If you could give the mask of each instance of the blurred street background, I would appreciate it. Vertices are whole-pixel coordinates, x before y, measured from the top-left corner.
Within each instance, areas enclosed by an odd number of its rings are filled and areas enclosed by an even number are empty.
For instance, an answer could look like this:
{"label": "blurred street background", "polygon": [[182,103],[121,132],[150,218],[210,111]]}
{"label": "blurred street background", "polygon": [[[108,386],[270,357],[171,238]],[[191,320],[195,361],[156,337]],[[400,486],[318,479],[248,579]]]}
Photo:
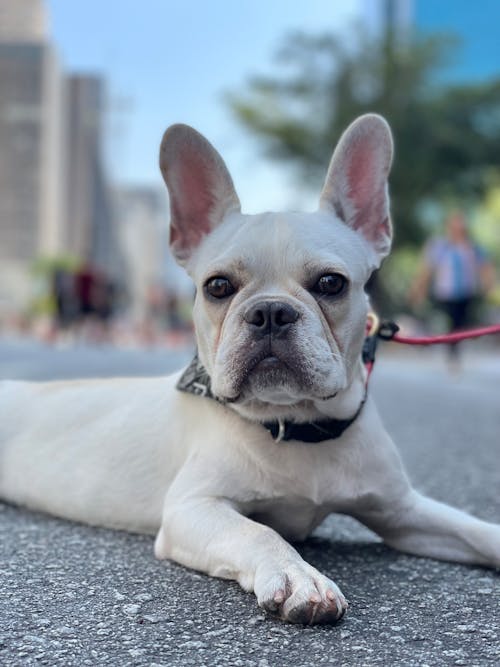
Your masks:
{"label": "blurred street background", "polygon": [[[395,234],[394,250],[369,288],[379,315],[394,318],[410,333],[432,333],[500,321],[500,0],[438,0],[271,0],[0,0],[0,378],[45,379],[166,373],[188,362],[194,346],[190,316],[194,288],[168,252],[168,199],[157,165],[158,147],[167,125],[185,122],[202,132],[221,153],[232,175],[245,212],[315,208],[330,157],[342,130],[361,112],[379,112],[389,120],[397,148],[390,183]],[[339,626],[304,628],[270,622],[238,585],[211,579],[172,564],[154,562],[151,539],[77,525],[0,503],[0,663],[7,665],[246,665],[256,667],[303,665],[500,665],[498,572],[402,556],[382,546],[371,533],[346,518],[330,517],[300,550],[309,561],[336,579],[351,600],[351,611]],[[403,350],[394,344],[384,344],[370,387],[417,488],[492,521],[499,521],[500,335],[448,350]]]}
{"label": "blurred street background", "polygon": [[168,198],[157,167],[158,148],[164,128],[176,121],[191,123],[214,143],[227,162],[246,212],[289,208],[314,209],[331,153],[342,130],[357,115],[370,110],[381,113],[389,120],[395,136],[396,156],[390,181],[395,232],[395,249],[372,285],[373,300],[383,316],[398,316],[408,329],[436,332],[450,328],[450,312],[434,307],[424,275],[430,240],[445,234],[445,222],[458,213],[467,228],[467,239],[480,249],[489,269],[475,293],[474,320],[489,323],[500,319],[500,44],[498,37],[500,6],[496,0],[481,0],[480,10],[465,0],[350,0],[341,3],[319,0],[304,3],[272,2],[192,2],[132,1],[0,0],[0,332],[64,345],[84,340],[93,344],[183,346],[191,337],[190,309],[194,289],[168,253]]}

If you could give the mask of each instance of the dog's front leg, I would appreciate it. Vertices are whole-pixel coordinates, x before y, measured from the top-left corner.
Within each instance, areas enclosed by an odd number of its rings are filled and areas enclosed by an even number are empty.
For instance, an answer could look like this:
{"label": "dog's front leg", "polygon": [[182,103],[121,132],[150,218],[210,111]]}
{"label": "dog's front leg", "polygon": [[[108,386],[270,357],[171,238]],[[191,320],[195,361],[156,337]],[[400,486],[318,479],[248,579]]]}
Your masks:
{"label": "dog's front leg", "polygon": [[296,551],[273,530],[242,515],[230,501],[213,497],[199,497],[177,500],[167,497],[161,528],[155,541],[155,555],[159,558],[169,558],[189,567],[220,577],[237,580],[246,591],[254,591],[261,607],[287,621],[299,623],[331,623],[340,618],[347,608],[347,603],[339,588],[330,580],[304,561]]}
{"label": "dog's front leg", "polygon": [[500,525],[492,524],[474,517],[464,512],[422,495],[413,489],[409,489],[400,499],[390,498],[386,504],[380,497],[372,508],[356,512],[357,518],[381,536],[388,545],[397,549],[414,554],[450,561],[496,567],[500,567]]}

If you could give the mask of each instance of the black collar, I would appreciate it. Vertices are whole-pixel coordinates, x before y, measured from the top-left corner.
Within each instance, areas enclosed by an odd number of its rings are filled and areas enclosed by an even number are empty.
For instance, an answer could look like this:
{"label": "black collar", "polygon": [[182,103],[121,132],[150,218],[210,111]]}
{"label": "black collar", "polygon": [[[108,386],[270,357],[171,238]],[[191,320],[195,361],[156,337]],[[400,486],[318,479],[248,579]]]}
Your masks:
{"label": "black collar", "polygon": [[367,398],[367,391],[365,390],[364,396],[356,412],[352,417],[345,419],[335,419],[333,418],[303,423],[296,423],[288,421],[279,421],[265,422],[262,424],[271,434],[276,442],[293,440],[311,443],[316,443],[339,438],[356,420],[360,414]]}
{"label": "black collar", "polygon": [[[298,423],[282,420],[277,420],[261,424],[272,436],[277,442],[295,440],[310,443],[315,443],[338,438],[356,421],[360,414],[367,398],[367,388],[365,388],[365,394],[356,412],[351,418],[343,419],[327,419],[304,423]],[[211,392],[211,383],[209,375],[199,360],[197,352],[193,359],[178,381],[176,386],[178,390],[196,395],[213,399],[222,402]]]}

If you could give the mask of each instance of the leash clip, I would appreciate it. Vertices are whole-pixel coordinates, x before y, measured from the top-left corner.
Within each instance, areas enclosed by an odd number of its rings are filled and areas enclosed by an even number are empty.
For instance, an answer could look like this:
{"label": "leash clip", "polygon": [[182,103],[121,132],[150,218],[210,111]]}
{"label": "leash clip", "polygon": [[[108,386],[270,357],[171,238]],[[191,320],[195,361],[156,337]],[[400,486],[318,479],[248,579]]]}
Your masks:
{"label": "leash clip", "polygon": [[389,341],[393,339],[395,335],[399,332],[400,328],[395,322],[389,321],[384,321],[378,326],[377,336],[383,340]]}

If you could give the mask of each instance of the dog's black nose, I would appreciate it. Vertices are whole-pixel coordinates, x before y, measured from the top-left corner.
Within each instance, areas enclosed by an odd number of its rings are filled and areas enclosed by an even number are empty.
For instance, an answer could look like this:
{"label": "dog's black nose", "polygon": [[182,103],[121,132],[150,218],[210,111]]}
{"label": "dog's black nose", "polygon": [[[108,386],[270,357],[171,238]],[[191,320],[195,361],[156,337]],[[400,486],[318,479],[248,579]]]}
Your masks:
{"label": "dog's black nose", "polygon": [[258,333],[265,334],[274,333],[272,334],[284,333],[299,317],[299,312],[289,304],[277,301],[262,301],[255,304],[247,310],[244,316],[245,321],[254,328]]}

